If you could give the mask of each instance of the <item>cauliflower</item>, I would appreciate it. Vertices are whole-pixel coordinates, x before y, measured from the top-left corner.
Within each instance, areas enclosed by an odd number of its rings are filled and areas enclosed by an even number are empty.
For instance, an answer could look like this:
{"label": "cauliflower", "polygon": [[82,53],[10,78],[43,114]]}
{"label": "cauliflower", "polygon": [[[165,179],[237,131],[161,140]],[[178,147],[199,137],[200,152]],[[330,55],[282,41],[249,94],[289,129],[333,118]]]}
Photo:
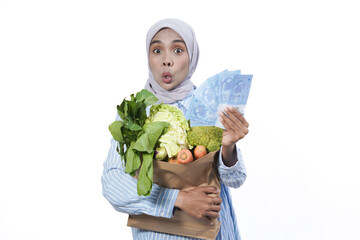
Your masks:
{"label": "cauliflower", "polygon": [[155,158],[161,160],[165,159],[167,155],[170,158],[177,155],[177,154],[181,149],[180,145],[187,144],[186,135],[187,137],[186,131],[190,129],[189,124],[182,112],[178,107],[171,105],[160,103],[162,104],[155,104],[151,107],[150,112],[150,116],[146,119],[146,123],[152,122],[161,121],[169,122],[170,124],[166,131],[165,131],[158,140],[159,149],[156,151],[161,153],[165,151],[165,153],[160,155]]}

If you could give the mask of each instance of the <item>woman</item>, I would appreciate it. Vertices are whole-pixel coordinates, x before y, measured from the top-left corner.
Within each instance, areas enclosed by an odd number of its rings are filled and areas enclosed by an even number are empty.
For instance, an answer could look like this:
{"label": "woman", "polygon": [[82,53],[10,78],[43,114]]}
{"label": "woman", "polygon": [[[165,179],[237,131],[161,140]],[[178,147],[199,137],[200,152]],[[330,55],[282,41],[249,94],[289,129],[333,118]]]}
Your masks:
{"label": "woman", "polygon": [[[219,160],[219,170],[221,186],[220,197],[210,197],[211,192],[216,194],[218,190],[212,187],[198,187],[188,191],[180,191],[176,189],[168,189],[154,184],[150,197],[137,196],[136,179],[125,173],[122,165],[120,156],[116,151],[117,142],[112,139],[112,143],[107,159],[104,164],[104,172],[102,178],[104,195],[116,210],[134,215],[143,213],[149,215],[169,218],[173,216],[174,208],[179,208],[191,216],[210,222],[209,217],[218,217],[221,223],[221,229],[216,239],[240,239],[239,233],[228,187],[240,187],[246,178],[246,174],[240,150],[234,145],[247,134],[249,125],[242,115],[231,106],[219,113],[221,121],[226,129],[223,133],[222,144]],[[191,81],[191,77],[197,66],[199,51],[195,35],[191,27],[183,21],[176,19],[164,19],[153,25],[148,32],[146,42],[149,65],[149,77],[145,87],[149,91],[153,92],[160,102],[174,105],[180,108],[185,114],[188,109],[190,101],[193,97],[192,92],[195,87]],[[185,237],[132,228],[134,239],[191,239]]]}

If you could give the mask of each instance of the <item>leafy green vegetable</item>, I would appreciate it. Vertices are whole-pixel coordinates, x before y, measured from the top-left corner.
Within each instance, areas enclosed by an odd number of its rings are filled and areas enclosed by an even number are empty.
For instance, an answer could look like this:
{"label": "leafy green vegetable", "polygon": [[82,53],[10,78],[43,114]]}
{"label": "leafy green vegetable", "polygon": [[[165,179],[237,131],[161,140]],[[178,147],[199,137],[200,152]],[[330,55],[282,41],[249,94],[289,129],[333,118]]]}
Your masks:
{"label": "leafy green vegetable", "polygon": [[139,195],[143,195],[147,196],[150,195],[152,189],[153,175],[153,153],[145,153],[142,155],[143,159],[142,166],[141,166],[138,178],[138,183],[140,182],[143,184],[137,184],[137,190]]}
{"label": "leafy green vegetable", "polygon": [[121,127],[125,124],[121,121],[114,121],[111,125],[110,123],[109,129],[114,139],[119,142],[124,143],[124,141],[121,131]]}
{"label": "leafy green vegetable", "polygon": [[115,121],[109,125],[109,130],[114,139],[120,144],[116,149],[125,163],[125,172],[135,176],[136,170],[140,169],[138,178],[137,189],[139,195],[150,195],[153,181],[153,158],[155,146],[160,136],[169,126],[168,122],[159,121],[151,123],[145,123],[147,118],[146,107],[156,103],[158,100],[152,93],[144,89],[139,92],[130,96],[130,100],[124,99],[121,104],[116,107],[119,115],[122,120],[120,121]]}
{"label": "leafy green vegetable", "polygon": [[130,174],[133,176],[135,175],[135,171],[140,167],[141,163],[140,156],[134,151],[133,146],[134,146],[135,142],[131,142],[130,146],[127,150],[125,154],[125,159],[131,159],[131,160],[126,162],[125,171],[125,172]]}
{"label": "leafy green vegetable", "polygon": [[145,122],[149,123],[150,122],[165,121],[170,123],[169,127],[159,139],[160,147],[165,148],[168,155],[168,157],[172,157],[176,155],[181,149],[178,143],[187,143],[187,135],[186,131],[190,129],[189,124],[185,117],[180,109],[175,106],[161,103],[162,104],[156,104],[151,107],[150,111],[150,115]]}
{"label": "leafy green vegetable", "polygon": [[189,144],[197,146],[197,145],[201,145],[205,146],[208,150],[209,152],[216,151],[220,149],[222,143],[222,139],[223,129],[220,128],[215,126],[197,126],[195,127],[191,127],[191,128],[187,133],[187,137]]}
{"label": "leafy green vegetable", "polygon": [[143,130],[134,145],[134,149],[140,152],[145,152],[150,153],[154,152],[154,149],[157,142],[159,138],[165,129],[169,126],[169,122],[160,121],[158,122],[153,122],[147,123],[143,125]]}

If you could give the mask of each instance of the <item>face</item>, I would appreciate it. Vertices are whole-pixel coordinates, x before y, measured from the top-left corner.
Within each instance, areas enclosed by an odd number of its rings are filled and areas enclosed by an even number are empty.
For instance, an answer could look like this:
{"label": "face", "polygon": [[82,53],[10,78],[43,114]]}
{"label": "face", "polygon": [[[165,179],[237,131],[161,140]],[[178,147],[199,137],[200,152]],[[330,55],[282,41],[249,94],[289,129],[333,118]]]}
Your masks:
{"label": "face", "polygon": [[188,73],[189,67],[189,55],[185,43],[178,33],[171,29],[167,28],[159,31],[153,38],[150,44],[149,51],[149,62],[151,71],[153,76],[155,80],[163,89],[168,90],[172,90],[182,82],[186,77]]}

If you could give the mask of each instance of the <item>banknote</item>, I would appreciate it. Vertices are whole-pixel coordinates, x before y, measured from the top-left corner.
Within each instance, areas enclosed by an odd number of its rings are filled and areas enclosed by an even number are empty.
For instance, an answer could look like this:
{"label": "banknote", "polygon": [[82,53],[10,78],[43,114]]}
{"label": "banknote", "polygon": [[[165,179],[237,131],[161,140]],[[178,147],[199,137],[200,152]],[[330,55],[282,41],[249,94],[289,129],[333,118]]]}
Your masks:
{"label": "banknote", "polygon": [[204,122],[198,121],[194,119],[191,119],[190,122],[190,127],[201,126],[214,126],[214,123]]}
{"label": "banknote", "polygon": [[201,101],[206,105],[216,111],[219,103],[217,97],[213,88],[211,85],[212,78],[209,78],[202,84],[194,90],[194,95]]}
{"label": "banknote", "polygon": [[212,89],[213,92],[218,100],[218,104],[219,103],[219,99],[221,94],[221,87],[220,78],[221,74],[228,72],[228,70],[224,70],[224,71],[217,74],[209,78],[207,81],[209,81],[209,84]]}
{"label": "banknote", "polygon": [[240,70],[236,70],[238,71],[225,71],[219,74],[219,83],[220,87],[219,92],[220,95],[216,97],[219,98],[219,103],[227,103],[230,101],[233,85],[233,80],[236,75],[240,75]]}
{"label": "banknote", "polygon": [[196,121],[201,122],[207,125],[213,126],[215,123],[217,115],[217,111],[212,109],[206,105],[196,97],[194,96],[191,100],[189,109],[187,110],[185,115],[186,119],[190,120],[191,121]]}
{"label": "banknote", "polygon": [[216,126],[224,128],[219,118],[219,111],[222,111],[225,106],[232,106],[238,110],[243,116],[252,81],[252,75],[241,75],[241,70],[230,71],[226,70],[209,78],[201,84],[198,88],[194,90],[194,96],[191,101],[188,110],[185,115],[186,118],[190,120],[191,126]]}
{"label": "banknote", "polygon": [[[247,105],[243,104],[238,104],[240,105],[231,105],[233,107],[237,110],[243,115],[244,115],[245,107]],[[220,119],[219,115],[218,115],[216,120],[215,122],[215,126],[225,129],[225,128],[221,122]],[[218,108],[218,112],[223,111],[224,107],[229,106],[230,106],[230,104],[220,104]],[[226,113],[225,115],[227,116]]]}
{"label": "banknote", "polygon": [[227,103],[231,105],[239,105],[246,104],[247,102],[248,97],[250,88],[251,87],[252,75],[235,75],[233,81],[233,85],[230,99]]}

